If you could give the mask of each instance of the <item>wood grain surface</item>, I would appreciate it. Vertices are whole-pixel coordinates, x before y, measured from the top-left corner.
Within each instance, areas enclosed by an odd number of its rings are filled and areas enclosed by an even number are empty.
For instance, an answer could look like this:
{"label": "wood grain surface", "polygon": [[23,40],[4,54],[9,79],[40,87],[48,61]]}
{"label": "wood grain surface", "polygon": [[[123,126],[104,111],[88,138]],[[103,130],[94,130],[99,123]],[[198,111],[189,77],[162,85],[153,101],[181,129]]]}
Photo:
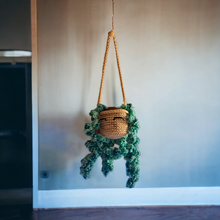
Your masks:
{"label": "wood grain surface", "polygon": [[78,209],[40,209],[34,212],[30,206],[2,206],[0,209],[0,220],[37,220],[85,220],[125,220],[129,219],[134,220],[183,220],[220,220],[220,206],[189,206],[155,207],[142,207],[120,208],[100,208]]}

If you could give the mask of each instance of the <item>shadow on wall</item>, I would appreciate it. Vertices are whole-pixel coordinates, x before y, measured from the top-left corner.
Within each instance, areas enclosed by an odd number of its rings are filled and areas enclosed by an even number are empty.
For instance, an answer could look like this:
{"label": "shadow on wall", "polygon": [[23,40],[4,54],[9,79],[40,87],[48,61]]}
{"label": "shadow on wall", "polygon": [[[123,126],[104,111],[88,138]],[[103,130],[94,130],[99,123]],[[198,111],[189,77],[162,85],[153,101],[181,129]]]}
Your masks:
{"label": "shadow on wall", "polygon": [[[48,174],[49,179],[40,179],[40,189],[54,189],[58,187],[63,188],[62,186],[57,186],[56,178],[60,179],[60,173],[64,182],[65,182],[65,173],[69,168],[73,172],[76,168],[79,175],[79,164],[81,159],[81,155],[89,153],[84,144],[86,141],[86,137],[84,133],[82,125],[89,119],[82,114],[84,113],[79,113],[77,117],[73,119],[69,118],[61,118],[45,119],[41,125],[39,135],[41,141],[40,150],[40,161],[39,165],[40,171],[39,176],[43,177],[41,172],[45,171],[49,173]],[[63,183],[64,186],[67,183]]]}
{"label": "shadow on wall", "polygon": [[[102,1],[93,2],[89,0],[85,1],[44,1],[38,0],[38,7],[39,71],[39,133],[40,153],[39,172],[44,171],[49,171],[49,180],[39,179],[39,189],[72,188],[79,188],[85,183],[88,189],[89,181],[84,181],[79,174],[80,161],[89,152],[84,144],[88,139],[84,133],[84,124],[90,121],[89,112],[85,113],[86,109],[96,108],[96,103],[101,75],[101,69],[106,41],[108,32],[111,28],[111,15],[105,11],[111,11],[111,1],[109,1],[109,5]],[[67,184],[64,180],[68,172],[83,181],[77,187],[70,183],[70,178]],[[106,99],[112,99],[115,103],[115,98],[109,95]],[[107,14],[109,23],[105,21]],[[94,69],[99,71],[98,77]],[[93,61],[99,59],[99,63]],[[107,83],[106,88],[111,87]],[[93,64],[98,65],[95,68]],[[113,77],[110,81],[114,81]],[[108,91],[114,91],[109,89]],[[96,24],[97,26],[91,25]]]}
{"label": "shadow on wall", "polygon": [[44,162],[44,169],[45,167],[45,161],[52,169],[58,165],[59,169],[65,169],[69,159],[71,162],[74,161],[79,160],[79,156],[88,152],[84,145],[86,141],[86,136],[84,133],[84,128],[82,125],[89,121],[89,117],[84,117],[83,113],[79,113],[77,118],[72,119],[70,118],[63,118],[45,119],[43,123],[41,123],[41,127],[39,135],[41,142],[40,153],[41,157],[40,160]]}
{"label": "shadow on wall", "polygon": [[[88,117],[83,117],[82,113],[77,115],[80,116],[72,120],[71,118],[67,119],[62,118],[58,119],[45,120],[45,125],[41,125],[40,136],[41,143],[40,150],[40,158],[39,189],[43,190],[58,189],[69,189],[108,188],[116,188],[125,187],[127,179],[125,164],[125,160],[122,158],[114,162],[114,171],[108,177],[104,177],[101,171],[101,158],[98,158],[94,166],[89,179],[85,180],[83,178],[80,174],[80,161],[85,155],[89,153],[88,149],[85,146],[85,142],[91,138],[85,135],[82,126],[86,122],[90,120]],[[46,171],[47,173],[47,178],[42,178],[42,174]]]}

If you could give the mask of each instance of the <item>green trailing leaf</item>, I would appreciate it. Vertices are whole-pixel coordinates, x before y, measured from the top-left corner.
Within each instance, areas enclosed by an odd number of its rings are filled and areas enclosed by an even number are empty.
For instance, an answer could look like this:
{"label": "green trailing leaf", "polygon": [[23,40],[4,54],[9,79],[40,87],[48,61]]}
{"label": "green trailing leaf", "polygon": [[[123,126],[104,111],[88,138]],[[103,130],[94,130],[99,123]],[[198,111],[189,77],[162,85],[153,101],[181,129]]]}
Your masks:
{"label": "green trailing leaf", "polygon": [[93,153],[88,154],[84,159],[81,160],[80,174],[82,174],[85,179],[89,178],[90,177],[90,173],[93,167],[93,166],[99,155],[97,153],[97,155]]}
{"label": "green trailing leaf", "polygon": [[102,111],[107,109],[108,108],[104,105],[100,104],[98,104],[97,111],[98,109],[99,113]]}
{"label": "green trailing leaf", "polygon": [[120,108],[123,109],[127,110],[127,105],[123,104],[122,104]]}
{"label": "green trailing leaf", "polygon": [[95,118],[92,122],[92,126],[94,130],[98,130],[100,127],[100,123],[98,119],[99,118]]}

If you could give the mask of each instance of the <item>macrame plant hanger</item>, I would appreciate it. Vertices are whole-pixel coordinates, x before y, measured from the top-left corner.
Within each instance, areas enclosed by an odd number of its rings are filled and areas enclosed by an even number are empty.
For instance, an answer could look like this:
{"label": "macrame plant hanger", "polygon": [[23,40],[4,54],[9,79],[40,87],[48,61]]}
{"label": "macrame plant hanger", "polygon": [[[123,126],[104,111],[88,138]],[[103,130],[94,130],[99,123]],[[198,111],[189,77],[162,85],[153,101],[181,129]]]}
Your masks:
{"label": "macrame plant hanger", "polygon": [[107,59],[109,50],[110,40],[112,36],[113,38],[114,44],[116,56],[118,70],[120,79],[121,89],[122,89],[123,101],[125,105],[127,104],[126,101],[126,97],[125,95],[123,82],[121,70],[119,58],[117,45],[116,38],[114,31],[114,0],[112,0],[112,29],[108,34],[108,36],[106,46],[102,71],[102,76],[101,80],[99,93],[97,105],[101,103],[101,99],[102,93],[103,84],[105,73],[106,66],[107,62]]}
{"label": "macrame plant hanger", "polygon": [[[133,188],[135,184],[139,179],[139,160],[140,152],[138,146],[140,140],[137,136],[137,132],[139,128],[139,123],[136,117],[132,104],[127,104],[125,94],[119,59],[118,50],[115,33],[114,32],[114,0],[112,0],[112,30],[108,34],[102,70],[102,74],[98,98],[97,107],[89,113],[91,117],[91,123],[86,123],[84,129],[85,135],[91,136],[91,140],[88,140],[85,144],[90,153],[84,157],[81,161],[80,174],[86,179],[90,177],[90,174],[94,164],[99,156],[102,158],[102,168],[101,170],[106,177],[114,168],[113,161],[122,157],[126,160],[126,175],[129,177],[126,186],[130,188]],[[122,93],[124,103],[119,107],[107,107],[101,103],[102,91],[104,78],[111,36],[113,39],[114,45]]]}

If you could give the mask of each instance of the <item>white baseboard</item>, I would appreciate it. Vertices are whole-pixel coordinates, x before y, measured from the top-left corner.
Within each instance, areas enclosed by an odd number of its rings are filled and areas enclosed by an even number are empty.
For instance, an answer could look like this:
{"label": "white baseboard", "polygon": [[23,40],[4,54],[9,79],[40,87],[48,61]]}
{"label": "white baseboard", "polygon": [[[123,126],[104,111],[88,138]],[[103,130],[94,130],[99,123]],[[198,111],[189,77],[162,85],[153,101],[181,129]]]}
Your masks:
{"label": "white baseboard", "polygon": [[123,188],[111,189],[87,189],[65,190],[42,190],[38,191],[38,207],[33,208],[74,208],[97,207],[107,207],[140,206],[162,206],[185,205],[220,205],[220,187],[181,187],[179,188],[141,188],[127,189]]}

